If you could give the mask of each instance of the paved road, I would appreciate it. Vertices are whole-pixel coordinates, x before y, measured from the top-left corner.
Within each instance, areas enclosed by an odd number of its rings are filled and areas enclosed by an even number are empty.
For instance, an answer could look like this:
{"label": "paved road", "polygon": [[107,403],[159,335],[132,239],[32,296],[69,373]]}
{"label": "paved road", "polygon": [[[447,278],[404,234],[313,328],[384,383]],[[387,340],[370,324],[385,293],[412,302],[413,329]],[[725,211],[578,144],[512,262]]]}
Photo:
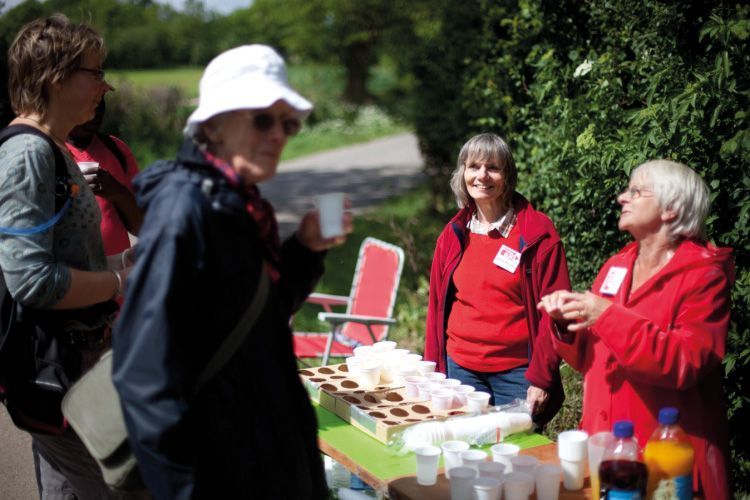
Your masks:
{"label": "paved road", "polygon": [[[293,232],[301,216],[312,207],[311,195],[329,192],[346,192],[352,202],[355,212],[360,212],[417,185],[423,178],[421,171],[422,162],[415,137],[410,134],[402,134],[359,145],[338,149],[283,163],[274,179],[261,185],[261,191],[273,204],[277,211],[282,236]],[[37,498],[29,435],[14,428],[4,408],[0,404],[0,500],[28,500]]]}

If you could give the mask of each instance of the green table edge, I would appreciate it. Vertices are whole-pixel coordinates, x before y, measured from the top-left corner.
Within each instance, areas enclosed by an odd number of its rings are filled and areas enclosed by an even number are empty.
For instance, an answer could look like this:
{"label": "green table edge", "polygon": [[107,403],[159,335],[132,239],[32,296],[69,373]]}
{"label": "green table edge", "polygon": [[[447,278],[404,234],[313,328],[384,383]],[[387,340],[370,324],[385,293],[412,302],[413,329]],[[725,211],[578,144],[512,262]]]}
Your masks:
{"label": "green table edge", "polygon": [[[318,436],[329,445],[338,450],[371,474],[381,480],[385,481],[408,475],[416,474],[416,463],[413,454],[398,455],[393,452],[384,444],[341,419],[335,414],[311,401],[316,412],[318,423]],[[545,445],[552,442],[543,435],[530,433],[521,433],[510,436],[505,442],[515,444],[524,449]],[[491,445],[478,448],[488,452]]]}

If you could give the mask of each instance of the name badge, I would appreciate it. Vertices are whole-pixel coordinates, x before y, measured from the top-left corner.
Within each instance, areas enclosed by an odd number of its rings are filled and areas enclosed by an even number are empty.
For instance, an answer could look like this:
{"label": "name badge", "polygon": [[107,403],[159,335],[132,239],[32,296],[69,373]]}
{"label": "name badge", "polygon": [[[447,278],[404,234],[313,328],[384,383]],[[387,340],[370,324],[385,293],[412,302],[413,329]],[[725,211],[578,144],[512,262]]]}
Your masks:
{"label": "name badge", "polygon": [[515,272],[520,262],[521,257],[521,253],[503,244],[493,261],[494,264],[511,273]]}
{"label": "name badge", "polygon": [[612,266],[609,270],[600,289],[600,293],[604,295],[615,295],[619,289],[628,271],[627,268]]}

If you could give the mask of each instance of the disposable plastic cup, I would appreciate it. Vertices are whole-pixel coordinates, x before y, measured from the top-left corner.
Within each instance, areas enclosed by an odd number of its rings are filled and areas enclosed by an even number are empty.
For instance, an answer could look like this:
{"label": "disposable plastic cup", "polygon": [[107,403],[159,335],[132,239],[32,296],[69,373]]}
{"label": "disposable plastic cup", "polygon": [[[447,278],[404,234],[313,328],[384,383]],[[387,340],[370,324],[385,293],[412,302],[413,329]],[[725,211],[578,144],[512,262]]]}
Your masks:
{"label": "disposable plastic cup", "polygon": [[421,383],[417,385],[418,393],[418,398],[422,401],[427,401],[431,399],[431,389],[433,384],[430,381],[425,383]]}
{"label": "disposable plastic cup", "polygon": [[428,361],[422,360],[416,363],[418,372],[423,375],[430,373],[435,372],[436,367],[436,363],[433,361]]}
{"label": "disposable plastic cup", "polygon": [[501,494],[502,482],[497,479],[489,477],[480,477],[475,479],[473,483],[474,498],[477,500],[500,500]]}
{"label": "disposable plastic cup", "polygon": [[587,445],[588,451],[588,459],[592,496],[593,500],[599,500],[600,488],[598,469],[603,457],[604,452],[609,443],[614,439],[612,433],[607,431],[595,434],[589,437]]}
{"label": "disposable plastic cup", "polygon": [[394,360],[396,360],[403,356],[410,354],[410,351],[407,349],[400,348],[396,348],[388,352],[389,357]]}
{"label": "disposable plastic cup", "polygon": [[461,385],[461,381],[457,379],[444,379],[437,382],[440,384],[447,387],[452,388]]}
{"label": "disposable plastic cup", "polygon": [[418,484],[427,486],[436,484],[437,480],[438,463],[441,452],[440,448],[433,446],[426,446],[415,449],[415,451],[417,466],[417,482]]}
{"label": "disposable plastic cup", "polygon": [[532,492],[532,486],[534,482],[534,478],[529,474],[521,472],[511,472],[505,474],[503,480],[504,500],[527,500]]}
{"label": "disposable plastic cup", "polygon": [[419,362],[422,361],[422,356],[418,354],[413,353],[409,353],[409,354],[404,355],[402,359],[402,363],[406,363],[415,365]]}
{"label": "disposable plastic cup", "polygon": [[369,345],[361,345],[363,346],[354,347],[353,351],[356,357],[363,356],[368,354],[372,354],[374,351],[373,346]]}
{"label": "disposable plastic cup", "polygon": [[373,344],[373,350],[377,352],[387,351],[391,351],[395,349],[398,344],[394,341],[381,341]]}
{"label": "disposable plastic cup", "polygon": [[381,365],[375,361],[364,361],[356,366],[357,374],[357,378],[362,386],[365,388],[373,388],[380,383]]}
{"label": "disposable plastic cup", "polygon": [[464,467],[469,467],[477,471],[477,475],[479,475],[478,465],[486,461],[487,457],[488,456],[486,452],[479,450],[468,450],[461,452],[461,457]]}
{"label": "disposable plastic cup", "polygon": [[78,162],[77,164],[82,173],[85,174],[93,173],[100,168],[99,162]]}
{"label": "disposable plastic cup", "polygon": [[441,446],[443,452],[444,468],[447,479],[450,479],[450,470],[456,467],[460,467],[464,464],[461,458],[461,453],[469,449],[469,444],[463,441],[446,441]]}
{"label": "disposable plastic cup", "polygon": [[405,384],[406,377],[407,377],[419,374],[414,363],[410,363],[408,364],[403,364],[391,365],[391,376],[394,383],[401,384]]}
{"label": "disposable plastic cup", "polygon": [[432,382],[436,382],[436,383],[442,380],[446,379],[446,374],[441,372],[433,372],[431,373],[425,373],[424,375],[428,380]]}
{"label": "disposable plastic cup", "polygon": [[562,469],[564,487],[568,490],[580,490],[583,486],[586,459],[588,454],[588,448],[587,444],[588,436],[586,432],[577,430],[563,431],[558,436],[558,455]]}
{"label": "disposable plastic cup", "polygon": [[477,470],[467,467],[455,467],[450,470],[450,482],[451,500],[472,500],[473,496],[473,482],[477,474]]}
{"label": "disposable plastic cup", "polygon": [[539,463],[539,461],[536,457],[528,455],[518,455],[510,458],[510,460],[513,467],[513,471],[520,472],[524,472],[533,475],[535,468]]}
{"label": "disposable plastic cup", "polygon": [[514,470],[510,459],[515,456],[517,456],[520,450],[520,447],[516,445],[507,443],[501,443],[492,446],[490,449],[493,457],[493,461],[503,464],[505,467],[505,475]]}
{"label": "disposable plastic cup", "polygon": [[452,402],[453,398],[453,391],[446,389],[438,389],[440,390],[431,391],[431,398],[432,406],[433,410],[438,411],[442,411],[451,409]]}
{"label": "disposable plastic cup", "polygon": [[537,500],[557,500],[559,496],[562,471],[561,466],[554,464],[540,464],[535,468],[534,472],[536,491]]}
{"label": "disposable plastic cup", "polygon": [[454,406],[458,407],[467,405],[467,398],[468,394],[474,392],[475,388],[471,386],[467,385],[459,385],[452,388],[454,392]]}
{"label": "disposable plastic cup", "polygon": [[419,398],[419,390],[418,388],[419,384],[425,383],[426,381],[425,377],[412,375],[404,378],[406,395],[409,398]]}
{"label": "disposable plastic cup", "polygon": [[490,477],[502,481],[504,474],[505,470],[505,466],[499,462],[489,461],[481,462],[478,466],[479,477]]}
{"label": "disposable plastic cup", "polygon": [[327,193],[315,196],[315,203],[318,209],[321,234],[322,238],[331,238],[343,234],[344,199],[344,193]]}
{"label": "disposable plastic cup", "polygon": [[485,410],[488,406],[489,400],[491,395],[486,392],[476,391],[470,393],[466,395],[466,404],[469,411],[481,411]]}

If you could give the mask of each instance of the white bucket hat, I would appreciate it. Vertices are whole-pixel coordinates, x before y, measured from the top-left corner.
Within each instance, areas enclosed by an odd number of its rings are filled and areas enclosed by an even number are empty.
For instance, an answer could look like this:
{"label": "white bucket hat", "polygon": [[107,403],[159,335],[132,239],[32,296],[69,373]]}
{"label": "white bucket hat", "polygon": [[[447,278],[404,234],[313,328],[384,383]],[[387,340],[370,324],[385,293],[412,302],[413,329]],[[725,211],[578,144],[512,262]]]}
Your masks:
{"label": "white bucket hat", "polygon": [[284,62],[280,55],[272,48],[264,45],[255,44],[237,47],[224,52],[213,59],[206,68],[200,81],[199,94],[199,106],[188,118],[184,131],[185,135],[191,137],[195,135],[199,125],[212,117],[225,112],[243,109],[261,109],[269,107],[279,100],[284,100],[296,111],[298,119],[303,119],[311,112],[313,105],[289,86]]}

